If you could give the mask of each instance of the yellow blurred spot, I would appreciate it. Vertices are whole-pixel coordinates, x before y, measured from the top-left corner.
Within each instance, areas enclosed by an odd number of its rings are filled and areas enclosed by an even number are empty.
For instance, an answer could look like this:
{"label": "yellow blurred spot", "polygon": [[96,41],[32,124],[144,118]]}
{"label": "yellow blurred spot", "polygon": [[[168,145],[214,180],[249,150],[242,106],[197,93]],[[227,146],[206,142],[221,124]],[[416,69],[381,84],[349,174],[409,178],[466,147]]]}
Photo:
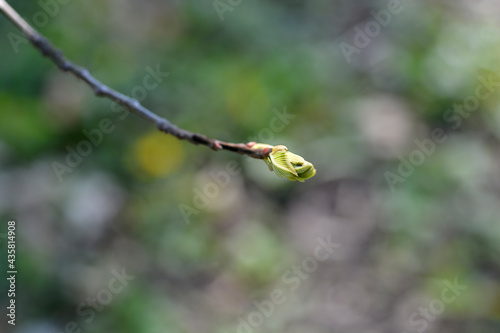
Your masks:
{"label": "yellow blurred spot", "polygon": [[179,168],[183,163],[185,154],[182,145],[178,139],[160,132],[152,132],[140,137],[133,147],[133,154],[135,162],[142,172],[145,172],[148,176],[159,177],[164,176],[173,172]]}

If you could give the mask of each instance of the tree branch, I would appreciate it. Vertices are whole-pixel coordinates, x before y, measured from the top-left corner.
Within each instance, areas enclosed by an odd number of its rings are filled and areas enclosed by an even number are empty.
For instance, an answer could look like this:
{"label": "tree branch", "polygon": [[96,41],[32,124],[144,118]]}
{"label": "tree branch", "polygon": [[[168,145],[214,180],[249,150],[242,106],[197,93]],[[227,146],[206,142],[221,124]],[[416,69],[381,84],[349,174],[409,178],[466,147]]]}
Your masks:
{"label": "tree branch", "polygon": [[182,140],[186,140],[197,145],[199,144],[207,146],[215,151],[220,150],[227,150],[259,159],[265,158],[267,154],[265,154],[263,149],[252,149],[245,144],[241,143],[231,143],[218,140],[196,133],[191,132],[178,127],[144,107],[136,100],[114,90],[93,77],[85,68],[75,65],[66,58],[63,53],[52,45],[49,40],[44,37],[33,28],[4,0],[0,0],[0,11],[19,28],[32,44],[45,56],[54,62],[61,70],[72,74],[86,83],[94,92],[99,97],[103,97],[111,100],[121,105],[131,112],[139,116],[152,123],[161,131],[174,136]]}

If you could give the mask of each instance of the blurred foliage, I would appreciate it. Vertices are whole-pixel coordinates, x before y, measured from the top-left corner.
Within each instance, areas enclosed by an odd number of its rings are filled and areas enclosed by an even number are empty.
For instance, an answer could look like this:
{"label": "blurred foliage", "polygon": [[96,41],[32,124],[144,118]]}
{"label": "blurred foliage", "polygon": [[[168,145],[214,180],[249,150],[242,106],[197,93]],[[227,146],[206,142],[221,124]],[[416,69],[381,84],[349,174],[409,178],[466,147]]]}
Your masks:
{"label": "blurred foliage", "polygon": [[[18,1],[10,3],[70,58],[110,86],[141,101],[147,107],[181,127],[232,142],[258,141],[274,145],[282,144],[314,164],[318,174],[304,184],[278,178],[260,161],[225,152],[215,152],[161,134],[141,119],[92,94],[84,84],[58,70],[27,43],[12,45],[9,36],[20,33],[2,15],[0,23],[0,220],[17,220],[18,320],[15,329],[1,319],[0,332],[64,332],[66,324],[73,321],[82,332],[350,332],[497,332],[500,328],[500,205],[500,92],[495,82],[491,94],[464,116],[454,110],[455,104],[465,103],[490,76],[498,83],[500,47],[499,4],[494,1],[401,1],[402,9],[361,48],[346,58],[341,43],[355,46],[356,34],[391,5],[386,1],[243,1],[224,12],[222,21],[212,1],[67,1]],[[77,310],[90,297],[102,296],[116,272],[123,269],[134,278],[92,317]],[[341,246],[304,278],[293,271],[314,255],[319,239],[330,237]],[[419,308],[437,306],[447,282],[457,281],[468,288],[432,318],[417,323],[410,318],[423,320]],[[242,326],[276,290],[284,290],[285,303],[277,305],[256,329]],[[419,143],[431,141],[435,129],[441,129],[447,138],[425,154]],[[170,74],[150,90],[144,79],[157,67]],[[5,310],[7,285],[3,268],[0,274],[0,304]],[[388,180],[388,174],[409,174],[395,183]],[[70,167],[58,175],[54,162]],[[107,133],[101,130],[105,118],[112,127]],[[6,228],[2,222],[0,241],[4,245]],[[34,17],[47,17],[45,24],[35,24]]]}

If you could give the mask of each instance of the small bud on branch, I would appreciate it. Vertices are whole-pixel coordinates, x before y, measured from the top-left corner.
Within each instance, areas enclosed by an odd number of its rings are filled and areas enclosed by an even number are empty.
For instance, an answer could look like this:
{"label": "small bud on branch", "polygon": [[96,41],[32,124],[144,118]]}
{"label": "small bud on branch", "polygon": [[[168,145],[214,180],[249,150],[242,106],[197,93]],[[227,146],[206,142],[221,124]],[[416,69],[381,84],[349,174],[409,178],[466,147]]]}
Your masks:
{"label": "small bud on branch", "polygon": [[87,70],[70,62],[61,51],[56,48],[44,37],[33,28],[4,0],[0,0],[0,11],[20,29],[35,48],[57,65],[60,70],[70,73],[84,82],[93,90],[96,96],[106,98],[117,103],[133,113],[152,123],[161,131],[197,145],[204,145],[215,151],[222,150],[227,150],[258,159],[264,159],[270,168],[280,176],[295,180],[303,181],[315,175],[315,170],[311,163],[305,161],[302,157],[288,152],[285,146],[273,146],[251,143],[246,144],[226,142],[207,137],[201,134],[191,132],[178,127],[144,107],[136,100],[114,90],[93,77]]}
{"label": "small bud on branch", "polygon": [[317,173],[313,165],[300,156],[290,152],[286,146],[282,145],[273,146],[265,144],[261,144],[253,142],[246,144],[253,149],[262,149],[264,155],[264,159],[270,170],[275,172],[278,176],[287,178],[293,181],[299,180],[298,181],[303,182],[307,179],[311,178]]}

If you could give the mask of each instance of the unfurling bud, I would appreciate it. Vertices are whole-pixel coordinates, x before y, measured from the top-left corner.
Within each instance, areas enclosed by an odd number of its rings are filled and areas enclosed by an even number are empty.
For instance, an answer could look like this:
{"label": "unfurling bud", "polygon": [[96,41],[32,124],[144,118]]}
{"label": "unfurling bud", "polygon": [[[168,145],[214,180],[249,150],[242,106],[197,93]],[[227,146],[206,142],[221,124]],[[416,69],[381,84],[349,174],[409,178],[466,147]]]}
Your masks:
{"label": "unfurling bud", "polygon": [[300,156],[289,152],[286,146],[281,145],[275,146],[251,142],[246,145],[253,149],[264,149],[264,153],[267,155],[264,159],[270,170],[275,172],[278,176],[287,178],[293,181],[299,180],[301,182],[312,177],[317,173],[313,165]]}

